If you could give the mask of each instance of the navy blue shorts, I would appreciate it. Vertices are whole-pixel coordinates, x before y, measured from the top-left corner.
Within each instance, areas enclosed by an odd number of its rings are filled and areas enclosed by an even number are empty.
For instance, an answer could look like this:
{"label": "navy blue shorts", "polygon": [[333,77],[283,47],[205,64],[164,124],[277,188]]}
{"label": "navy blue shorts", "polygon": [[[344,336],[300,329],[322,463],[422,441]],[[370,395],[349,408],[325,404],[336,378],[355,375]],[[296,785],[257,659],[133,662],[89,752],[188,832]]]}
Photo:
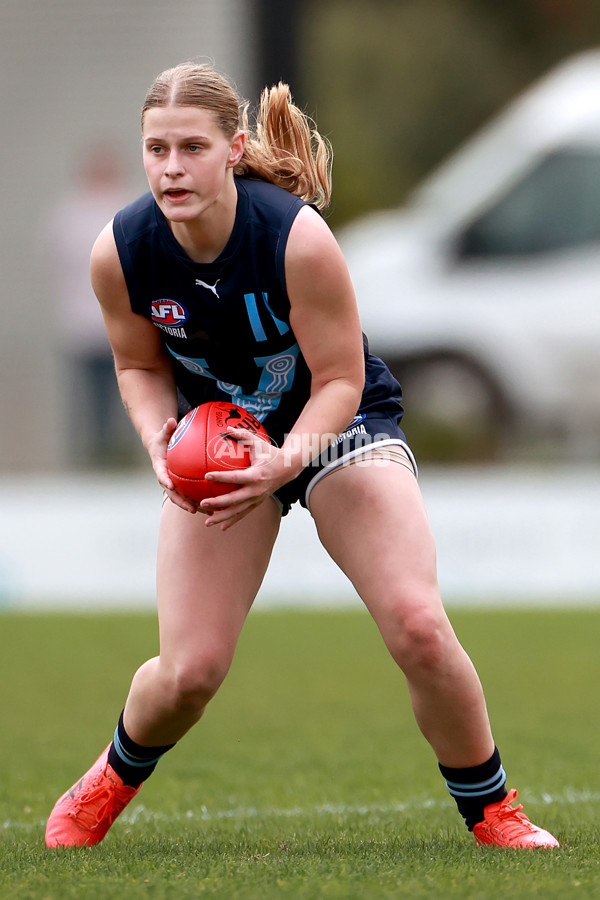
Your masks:
{"label": "navy blue shorts", "polygon": [[339,466],[350,461],[374,446],[401,445],[406,450],[416,473],[416,464],[409,448],[404,434],[398,423],[398,415],[387,416],[374,411],[357,415],[345,431],[338,436],[323,452],[312,460],[300,473],[296,478],[284,485],[272,495],[282,504],[282,515],[287,515],[293,503],[299,501],[304,508],[309,508],[308,498],[313,487],[320,479]]}

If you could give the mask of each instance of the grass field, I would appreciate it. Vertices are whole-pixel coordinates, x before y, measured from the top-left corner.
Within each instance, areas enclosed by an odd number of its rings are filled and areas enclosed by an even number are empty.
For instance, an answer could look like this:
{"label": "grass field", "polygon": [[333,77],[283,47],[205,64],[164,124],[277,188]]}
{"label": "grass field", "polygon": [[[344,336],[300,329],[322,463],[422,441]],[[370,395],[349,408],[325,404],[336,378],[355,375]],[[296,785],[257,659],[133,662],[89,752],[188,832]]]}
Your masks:
{"label": "grass field", "polygon": [[454,810],[429,749],[414,724],[405,689],[369,617],[361,612],[260,612],[250,616],[230,676],[200,725],[165,759],[102,844],[87,850],[46,851],[43,842],[44,820],[55,799],[88,767],[110,739],[134,668],[156,650],[156,628],[153,615],[5,615],[0,618],[0,660],[2,691],[0,746],[0,897],[18,900],[103,900],[107,898],[219,898],[223,900],[437,898],[541,898],[600,897],[600,812],[598,658],[600,611],[458,611],[451,616],[484,681],[495,733],[510,778],[531,818],[553,831],[563,845],[557,852],[478,849]]}

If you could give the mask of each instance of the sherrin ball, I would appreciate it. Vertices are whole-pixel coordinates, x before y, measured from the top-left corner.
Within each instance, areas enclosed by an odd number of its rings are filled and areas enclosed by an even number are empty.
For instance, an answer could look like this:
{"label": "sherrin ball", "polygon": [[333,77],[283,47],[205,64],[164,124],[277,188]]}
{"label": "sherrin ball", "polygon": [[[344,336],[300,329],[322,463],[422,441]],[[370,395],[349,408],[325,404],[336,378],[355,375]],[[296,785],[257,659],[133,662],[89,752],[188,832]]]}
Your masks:
{"label": "sherrin ball", "polygon": [[207,481],[205,477],[207,473],[247,468],[250,464],[250,452],[246,445],[230,435],[227,429],[231,426],[248,430],[269,443],[269,438],[261,423],[249,412],[236,404],[217,401],[211,401],[194,408],[181,419],[170,440],[167,450],[167,467],[169,475],[178,491],[190,499],[198,501],[218,496],[236,489],[238,485]]}

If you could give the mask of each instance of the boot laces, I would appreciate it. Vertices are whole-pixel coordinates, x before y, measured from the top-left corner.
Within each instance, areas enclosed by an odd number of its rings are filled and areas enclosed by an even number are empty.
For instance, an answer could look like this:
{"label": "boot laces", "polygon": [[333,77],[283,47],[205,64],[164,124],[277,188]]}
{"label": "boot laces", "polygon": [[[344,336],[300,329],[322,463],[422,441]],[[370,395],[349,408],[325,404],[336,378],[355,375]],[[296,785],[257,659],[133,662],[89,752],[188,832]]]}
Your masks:
{"label": "boot laces", "polygon": [[523,833],[532,831],[534,827],[527,817],[521,814],[524,805],[520,803],[513,807],[511,804],[517,798],[517,791],[513,788],[502,802],[495,814],[495,818],[501,821],[504,828],[508,826],[513,833]]}
{"label": "boot laces", "polygon": [[68,812],[69,816],[88,829],[93,830],[108,819],[110,826],[129,799],[133,789],[126,787],[119,787],[103,770],[94,780],[87,789],[82,790],[77,796],[73,809]]}

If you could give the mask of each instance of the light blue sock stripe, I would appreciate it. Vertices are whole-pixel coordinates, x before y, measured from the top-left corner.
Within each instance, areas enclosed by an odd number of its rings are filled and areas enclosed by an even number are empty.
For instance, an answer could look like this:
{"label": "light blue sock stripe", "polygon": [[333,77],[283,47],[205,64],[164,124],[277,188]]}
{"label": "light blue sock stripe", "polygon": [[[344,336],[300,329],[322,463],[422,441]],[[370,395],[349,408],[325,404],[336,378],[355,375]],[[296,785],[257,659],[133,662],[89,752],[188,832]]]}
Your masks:
{"label": "light blue sock stripe", "polygon": [[124,749],[120,741],[117,728],[115,731],[113,742],[117,754],[124,763],[133,767],[142,768],[150,766],[155,764],[159,761],[163,754],[159,754],[155,759],[142,759],[133,756]]}
{"label": "light blue sock stripe", "polygon": [[482,782],[471,784],[452,782],[446,780],[446,785],[452,796],[465,797],[474,797],[483,796],[502,786],[506,781],[506,773],[502,766],[501,766],[497,773],[492,777]]}
{"label": "light blue sock stripe", "polygon": [[[475,783],[469,783],[468,786],[477,789],[488,787],[499,779],[506,778],[506,774],[502,766],[500,766],[499,770],[490,778],[484,781]],[[449,788],[458,788],[458,789],[467,787],[466,782],[452,782],[448,780],[446,782]]]}

